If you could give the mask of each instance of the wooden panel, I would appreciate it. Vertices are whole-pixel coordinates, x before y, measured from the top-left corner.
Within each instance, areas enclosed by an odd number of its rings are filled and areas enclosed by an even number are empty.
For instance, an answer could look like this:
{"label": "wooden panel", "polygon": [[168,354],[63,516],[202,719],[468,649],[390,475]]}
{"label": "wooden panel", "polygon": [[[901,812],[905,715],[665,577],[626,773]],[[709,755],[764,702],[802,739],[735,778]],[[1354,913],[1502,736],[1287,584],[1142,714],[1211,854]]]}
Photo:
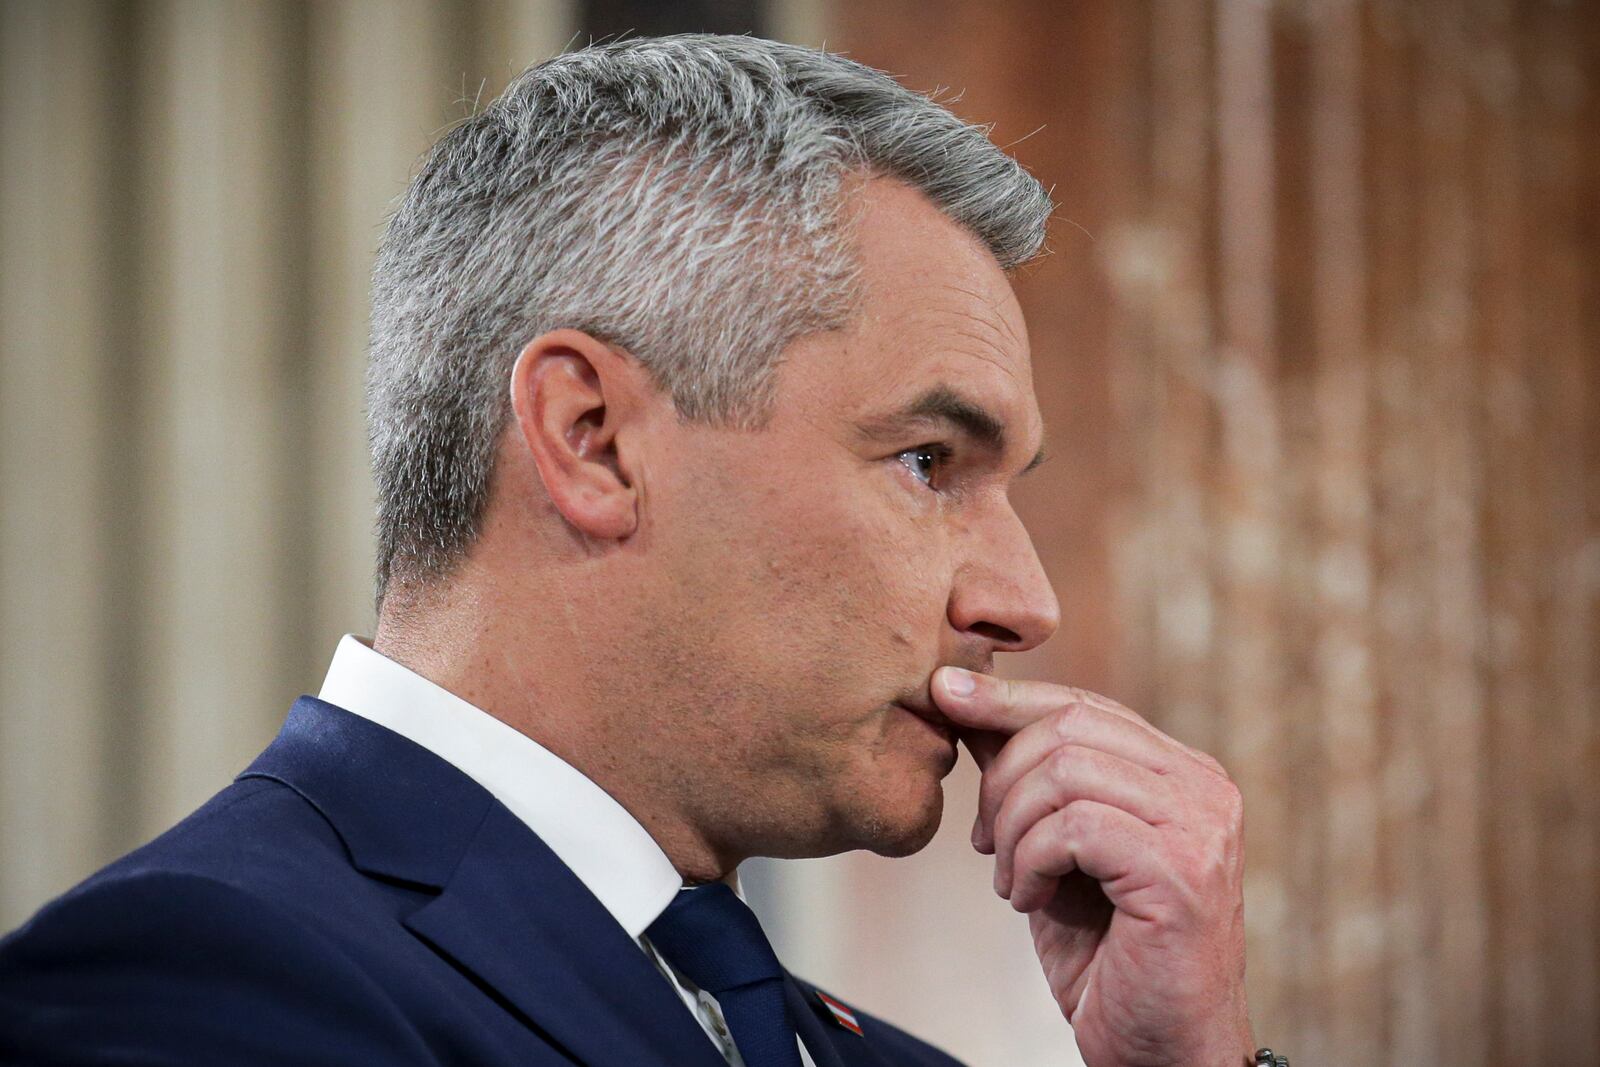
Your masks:
{"label": "wooden panel", "polygon": [[1421,821],[1427,799],[1426,763],[1418,730],[1415,672],[1426,656],[1419,638],[1425,623],[1416,565],[1426,554],[1418,500],[1426,477],[1415,464],[1411,441],[1423,421],[1413,410],[1419,393],[1407,358],[1415,346],[1406,309],[1413,297],[1414,223],[1410,202],[1413,125],[1405,39],[1393,14],[1373,11],[1362,22],[1368,84],[1363,103],[1364,142],[1363,191],[1368,203],[1367,333],[1375,374],[1372,474],[1375,505],[1373,565],[1375,579],[1376,683],[1380,720],[1380,850],[1386,906],[1384,937],[1385,1063],[1402,1064],[1411,1056],[1429,1057],[1432,1039],[1426,938],[1427,834]]}
{"label": "wooden panel", "polygon": [[1545,1047],[1553,1057],[1567,1050],[1600,1048],[1600,730],[1600,688],[1596,670],[1596,595],[1600,588],[1600,532],[1594,443],[1600,430],[1600,337],[1596,331],[1597,270],[1600,266],[1600,168],[1595,149],[1600,140],[1600,34],[1593,9],[1547,2],[1517,7],[1527,52],[1516,69],[1524,80],[1522,161],[1529,202],[1527,247],[1536,250],[1525,277],[1525,340],[1530,360],[1541,364],[1531,437],[1537,456],[1520,477],[1538,477],[1545,487],[1538,504],[1550,531],[1538,579],[1545,625],[1540,636],[1538,703],[1531,713],[1540,744],[1533,760],[1523,767],[1523,787],[1534,794],[1539,821]]}
{"label": "wooden panel", "polygon": [[[1278,735],[1271,760],[1283,841],[1277,847],[1286,917],[1265,935],[1279,946],[1284,1020],[1298,1033],[1297,1055],[1313,1063],[1343,1057],[1330,1046],[1327,959],[1329,884],[1334,870],[1325,820],[1331,775],[1324,717],[1326,672],[1318,669],[1323,601],[1333,590],[1326,581],[1323,505],[1339,493],[1323,476],[1334,464],[1323,420],[1330,383],[1345,381],[1342,365],[1357,354],[1318,343],[1319,280],[1304,281],[1325,267],[1315,200],[1308,192],[1316,181],[1344,176],[1346,192],[1356,179],[1355,161],[1335,160],[1331,174],[1317,156],[1317,119],[1325,111],[1317,92],[1313,57],[1329,50],[1329,40],[1317,22],[1338,12],[1328,7],[1298,8],[1280,4],[1270,22],[1274,258],[1273,283],[1276,402],[1280,439],[1279,469],[1276,481],[1280,562],[1274,581],[1280,692],[1275,704]],[[1315,249],[1309,257],[1293,257],[1292,249]],[[1359,239],[1357,230],[1344,238],[1347,245]]]}
{"label": "wooden panel", "polygon": [[[1102,505],[1115,517],[1118,506],[1139,517],[1126,534],[1113,538],[1123,594],[1118,603],[1132,616],[1125,628],[1127,702],[1184,742],[1215,753],[1220,735],[1215,709],[1217,680],[1210,668],[1218,644],[1212,452],[1218,430],[1212,390],[1216,325],[1210,245],[1213,86],[1210,13],[1203,4],[1161,5],[1149,20],[1147,151],[1139,181],[1149,191],[1135,212],[1115,221],[1106,255],[1121,326],[1112,356],[1123,420],[1116,428],[1122,447],[1142,458],[1124,501],[1081,502],[1092,517]],[[1066,540],[1041,530],[1043,540]]]}
{"label": "wooden panel", "polygon": [[1435,996],[1441,1009],[1433,1054],[1446,1064],[1482,1064],[1486,1049],[1477,1029],[1488,1010],[1484,948],[1488,937],[1481,833],[1485,706],[1478,666],[1484,620],[1479,527],[1478,366],[1469,338],[1471,315],[1471,219],[1467,200],[1466,79],[1468,62],[1460,5],[1443,1],[1428,8],[1420,37],[1419,126],[1422,190],[1419,294],[1414,313],[1419,321],[1419,386],[1429,395],[1429,423],[1413,446],[1424,453],[1429,476],[1426,526],[1434,550],[1428,592],[1432,646],[1424,710],[1430,732],[1428,761],[1437,790],[1431,847],[1436,885],[1428,890]]}
{"label": "wooden panel", "polygon": [[1291,903],[1287,889],[1285,801],[1287,784],[1282,766],[1285,671],[1279,590],[1286,547],[1281,489],[1284,442],[1280,421],[1276,335],[1272,60],[1269,9],[1224,1],[1216,4],[1217,257],[1217,365],[1211,382],[1220,420],[1217,465],[1220,609],[1217,712],[1224,730],[1217,753],[1241,788],[1247,809],[1245,912],[1252,1009],[1270,1020],[1284,1017],[1289,940],[1282,933]]}
{"label": "wooden panel", "polygon": [[1520,216],[1527,211],[1520,170],[1518,106],[1524,90],[1512,76],[1519,58],[1508,4],[1486,3],[1473,14],[1487,69],[1499,72],[1474,94],[1473,156],[1482,162],[1471,173],[1477,229],[1472,254],[1478,265],[1480,303],[1475,342],[1482,358],[1482,413],[1486,480],[1499,490],[1483,497],[1489,720],[1485,783],[1490,793],[1489,903],[1496,920],[1488,970],[1495,1010],[1487,1049],[1496,1063],[1517,1055],[1538,1058],[1559,1054],[1545,1032],[1544,1018],[1548,1002],[1540,961],[1540,888],[1538,814],[1535,794],[1526,787],[1526,768],[1537,763],[1538,651],[1541,641],[1537,590],[1550,530],[1541,520],[1539,502],[1549,481],[1540,477],[1533,434],[1534,399],[1548,375],[1523,344],[1525,295],[1518,284],[1530,260]]}
{"label": "wooden panel", "polygon": [[[1036,383],[1050,432],[1108,398],[1116,419],[1090,423],[1089,462],[1128,457],[1098,484],[1058,469],[1047,492],[1073,495],[1073,521],[1043,508],[1030,525],[1045,560],[1087,559],[1113,576],[1109,591],[1076,570],[1050,569],[1063,603],[1112,603],[1108,648],[1070,630],[1008,671],[1084,681],[1098,672],[1161,726],[1222,756],[1247,795],[1251,999],[1260,1036],[1310,1061],[1509,1064],[1599,1047],[1600,884],[1595,608],[1600,583],[1595,390],[1600,154],[1600,21],[1579,4],[1325,0],[1280,4],[1083,3],[1063,14],[1043,1],[992,8],[980,29],[955,7],[850,9],[837,43],[918,83],[965,86],[967,114],[993,120],[1048,100],[1047,128],[1024,143],[1071,219],[1094,219],[1096,272],[1040,271],[1019,286],[1035,340]],[[1085,57],[1072,43],[1091,25],[1128,38]],[[1085,370],[1069,396],[1055,359]],[[1099,292],[1111,297],[1105,316],[1077,312]],[[1109,112],[1131,118],[1114,131],[1086,117]]]}
{"label": "wooden panel", "polygon": [[812,48],[836,49],[829,43],[828,6],[825,0],[775,0],[765,5],[766,37]]}
{"label": "wooden panel", "polygon": [[1369,216],[1362,188],[1363,131],[1361,121],[1362,56],[1359,11],[1353,3],[1322,7],[1307,21],[1311,89],[1309,189],[1312,254],[1310,343],[1315,353],[1316,377],[1311,403],[1317,428],[1317,455],[1311,460],[1315,485],[1315,646],[1311,663],[1319,694],[1318,721],[1327,766],[1321,795],[1300,793],[1310,806],[1306,820],[1322,823],[1323,946],[1311,945],[1303,962],[1321,971],[1321,980],[1302,991],[1311,1001],[1295,1006],[1309,1020],[1304,1053],[1309,1062],[1377,1062],[1382,1039],[1383,899],[1376,843],[1380,833],[1379,799],[1373,787],[1379,770],[1379,733],[1373,624],[1372,374],[1365,324],[1366,239]]}

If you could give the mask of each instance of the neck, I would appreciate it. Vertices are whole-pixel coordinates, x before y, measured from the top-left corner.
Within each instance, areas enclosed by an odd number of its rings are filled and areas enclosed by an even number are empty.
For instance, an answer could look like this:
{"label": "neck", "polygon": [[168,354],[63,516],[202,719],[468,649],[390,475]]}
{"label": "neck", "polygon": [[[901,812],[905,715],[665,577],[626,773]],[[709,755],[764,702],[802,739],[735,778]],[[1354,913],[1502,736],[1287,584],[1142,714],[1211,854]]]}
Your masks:
{"label": "neck", "polygon": [[[628,679],[616,677],[614,662],[595,666],[573,650],[594,647],[573,631],[576,611],[565,614],[556,633],[522,625],[508,632],[506,620],[522,620],[527,613],[507,611],[492,583],[475,583],[464,577],[443,590],[386,598],[373,641],[373,649],[528,736],[592,780],[614,798],[645,828],[687,883],[730,879],[744,856],[724,848],[687,813],[675,786],[682,786],[682,768],[650,755],[664,750],[652,739],[672,740],[641,706]],[[536,597],[520,603],[556,603],[560,600]],[[563,597],[571,604],[571,589]]]}

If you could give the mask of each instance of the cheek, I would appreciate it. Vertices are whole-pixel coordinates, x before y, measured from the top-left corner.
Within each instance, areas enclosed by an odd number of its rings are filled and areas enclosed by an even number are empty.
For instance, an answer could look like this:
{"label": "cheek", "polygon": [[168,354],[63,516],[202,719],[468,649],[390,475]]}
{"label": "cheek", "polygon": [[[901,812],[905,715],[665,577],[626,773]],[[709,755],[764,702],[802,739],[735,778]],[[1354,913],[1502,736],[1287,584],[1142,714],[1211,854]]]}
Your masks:
{"label": "cheek", "polygon": [[[701,661],[751,697],[784,706],[809,699],[847,716],[865,700],[879,701],[916,679],[907,676],[936,651],[949,595],[948,536],[938,509],[893,481],[891,471],[815,470],[779,483],[761,469],[703,480],[693,489],[694,505],[681,510],[681,578],[674,596],[690,613],[674,628],[704,650]],[[873,475],[881,473],[884,485],[870,484]]]}
{"label": "cheek", "polygon": [[784,521],[772,529],[762,576],[772,591],[771,603],[780,617],[787,616],[791,625],[817,626],[816,644],[842,651],[854,661],[888,654],[903,672],[906,649],[936,642],[949,591],[946,538],[936,516],[893,506],[880,495],[862,493],[852,501],[824,493],[791,498],[784,505]]}

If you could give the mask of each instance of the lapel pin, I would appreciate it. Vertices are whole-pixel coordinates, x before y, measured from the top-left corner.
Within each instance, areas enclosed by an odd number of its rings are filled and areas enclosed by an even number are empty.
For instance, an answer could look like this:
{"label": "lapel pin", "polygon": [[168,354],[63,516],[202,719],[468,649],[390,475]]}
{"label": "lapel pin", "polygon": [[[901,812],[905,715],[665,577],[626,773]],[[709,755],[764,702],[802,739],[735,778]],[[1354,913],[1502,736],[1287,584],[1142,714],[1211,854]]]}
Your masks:
{"label": "lapel pin", "polygon": [[846,1005],[818,989],[816,993],[818,998],[829,1011],[838,1025],[850,1031],[859,1036],[864,1036],[860,1024],[852,1010]]}

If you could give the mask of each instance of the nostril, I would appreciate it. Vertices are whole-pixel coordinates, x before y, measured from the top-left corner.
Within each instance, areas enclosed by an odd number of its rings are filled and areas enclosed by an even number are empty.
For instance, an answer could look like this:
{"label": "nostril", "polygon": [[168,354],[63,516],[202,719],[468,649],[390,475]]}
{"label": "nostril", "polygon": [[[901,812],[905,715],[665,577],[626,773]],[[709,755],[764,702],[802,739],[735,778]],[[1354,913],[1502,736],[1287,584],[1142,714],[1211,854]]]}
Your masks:
{"label": "nostril", "polygon": [[1022,639],[1018,634],[1005,627],[982,621],[972,623],[970,629],[974,632],[981,634],[995,641],[1010,644],[1021,643]]}

